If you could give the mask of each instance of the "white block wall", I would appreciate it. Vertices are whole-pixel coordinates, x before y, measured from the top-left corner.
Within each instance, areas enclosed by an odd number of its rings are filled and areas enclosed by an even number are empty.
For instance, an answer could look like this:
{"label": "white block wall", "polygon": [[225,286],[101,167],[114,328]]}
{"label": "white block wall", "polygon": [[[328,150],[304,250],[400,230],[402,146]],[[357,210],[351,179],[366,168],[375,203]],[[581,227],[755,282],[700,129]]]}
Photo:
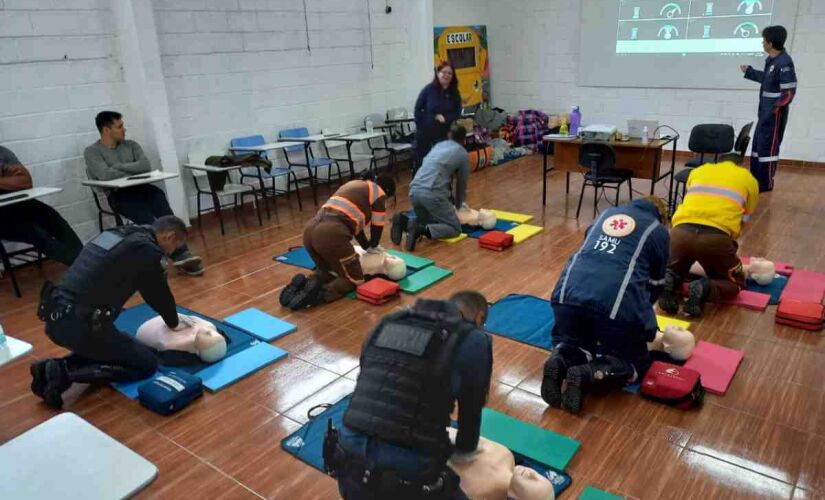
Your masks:
{"label": "white block wall", "polygon": [[[503,2],[495,0],[434,0],[434,25],[487,24],[490,50],[492,100],[494,105],[512,111],[534,107],[550,112],[567,112],[572,104],[581,105],[586,122],[612,123],[624,129],[628,118],[653,119],[676,128],[682,136],[679,147],[686,150],[690,128],[699,123],[729,123],[737,128],[756,119],[758,92],[757,85],[751,90],[707,90],[583,87],[577,85],[579,50],[579,0],[524,0]],[[800,83],[796,99],[792,106],[781,154],[782,158],[825,162],[825,128],[820,125],[825,106],[825,0],[801,0],[795,26],[787,26],[793,38],[790,48]],[[732,71],[739,71],[737,61],[731,61]]]}
{"label": "white block wall", "polygon": [[93,117],[102,109],[122,109],[126,107],[123,79],[117,57],[116,39],[108,0],[0,0],[0,124],[0,144],[12,150],[31,171],[35,185],[62,186],[63,192],[43,200],[58,208],[84,241],[97,232],[96,214],[89,189],[80,185],[80,180],[86,178],[82,156],[84,148],[98,138]]}
{"label": "white block wall", "polygon": [[191,151],[225,152],[232,137],[261,134],[268,140],[275,140],[280,129],[307,126],[312,133],[324,128],[344,130],[362,126],[364,117],[372,112],[384,114],[389,107],[405,106],[411,109],[418,91],[430,79],[429,74],[416,74],[409,69],[419,66],[418,59],[433,57],[412,42],[411,36],[418,33],[416,9],[423,9],[424,0],[394,1],[392,15],[384,14],[385,2],[370,0],[372,21],[372,63],[369,43],[370,35],[366,0],[308,0],[309,51],[302,0],[235,0],[205,1],[153,0],[162,64],[170,106],[177,152],[182,162]]}

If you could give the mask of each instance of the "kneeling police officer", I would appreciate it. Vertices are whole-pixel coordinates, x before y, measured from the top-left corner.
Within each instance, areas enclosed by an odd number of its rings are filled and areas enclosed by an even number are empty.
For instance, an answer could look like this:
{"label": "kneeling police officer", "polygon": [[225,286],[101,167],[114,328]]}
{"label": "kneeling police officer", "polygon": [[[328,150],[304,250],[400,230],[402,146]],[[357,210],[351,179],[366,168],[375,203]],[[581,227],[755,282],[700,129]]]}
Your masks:
{"label": "kneeling police officer", "polygon": [[167,282],[165,266],[166,257],[186,243],[186,229],[184,221],[170,214],[155,220],[152,226],[126,226],[103,232],[85,246],[76,260],[56,285],[46,282],[41,293],[38,315],[45,324],[46,334],[54,343],[71,351],[65,358],[41,360],[31,365],[32,392],[53,408],[63,407],[62,394],[74,383],[134,382],[150,376],[157,370],[158,361],[154,351],[136,341],[133,337],[116,329],[113,323],[128,300],[137,290],[149,306],[160,314],[169,328],[178,329],[186,326],[176,313],[176,304]]}
{"label": "kneeling police officer", "polygon": [[[487,314],[487,300],[477,292],[465,291],[455,294],[449,301],[417,300],[415,307],[386,316],[370,335],[363,348],[360,363],[361,371],[341,429],[329,429],[324,448],[325,463],[329,472],[338,478],[339,490],[345,500],[378,499],[447,499],[466,498],[459,488],[459,479],[447,466],[447,460],[461,461],[471,459],[478,445],[482,411],[489,388],[492,369],[492,341],[481,329]],[[451,443],[447,431],[455,401],[458,401],[458,430],[455,443]]]}

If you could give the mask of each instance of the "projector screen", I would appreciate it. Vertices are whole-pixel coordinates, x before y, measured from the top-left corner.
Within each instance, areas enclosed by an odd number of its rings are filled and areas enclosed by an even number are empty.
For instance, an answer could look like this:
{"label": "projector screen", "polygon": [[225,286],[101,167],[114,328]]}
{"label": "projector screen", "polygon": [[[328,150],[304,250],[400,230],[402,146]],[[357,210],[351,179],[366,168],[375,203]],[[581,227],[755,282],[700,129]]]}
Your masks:
{"label": "projector screen", "polygon": [[586,86],[692,88],[752,88],[753,84],[744,80],[738,65],[748,63],[761,70],[765,57],[762,48],[761,30],[766,26],[780,24],[789,30],[788,49],[793,36],[798,0],[675,0],[582,0],[581,5],[579,84]]}

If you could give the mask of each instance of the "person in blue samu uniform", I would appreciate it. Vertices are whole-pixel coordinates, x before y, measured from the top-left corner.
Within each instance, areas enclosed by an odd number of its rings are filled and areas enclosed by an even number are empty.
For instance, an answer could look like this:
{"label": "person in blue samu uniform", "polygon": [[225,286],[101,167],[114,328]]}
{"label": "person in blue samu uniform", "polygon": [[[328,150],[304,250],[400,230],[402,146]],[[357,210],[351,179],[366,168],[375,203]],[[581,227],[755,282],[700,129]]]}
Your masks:
{"label": "person in blue samu uniform", "polygon": [[584,243],[568,261],[553,292],[551,300],[555,316],[553,333],[554,351],[545,363],[541,392],[543,399],[550,405],[578,414],[588,392],[594,389],[617,389],[644,376],[651,363],[646,343],[654,340],[657,331],[656,316],[653,308],[664,285],[669,255],[669,233],[665,227],[667,208],[662,200],[652,196],[604,211],[588,229]]}
{"label": "person in blue samu uniform", "polygon": [[796,94],[797,82],[794,63],[784,46],[787,36],[787,30],[781,26],[768,26],[763,31],[763,48],[768,55],[763,72],[748,65],[740,65],[745,78],[761,84],[757,124],[752,147],[751,172],[758,181],[760,192],[772,191],[774,186],[774,177],[779,159],[779,149],[782,142],[789,113],[789,106]]}

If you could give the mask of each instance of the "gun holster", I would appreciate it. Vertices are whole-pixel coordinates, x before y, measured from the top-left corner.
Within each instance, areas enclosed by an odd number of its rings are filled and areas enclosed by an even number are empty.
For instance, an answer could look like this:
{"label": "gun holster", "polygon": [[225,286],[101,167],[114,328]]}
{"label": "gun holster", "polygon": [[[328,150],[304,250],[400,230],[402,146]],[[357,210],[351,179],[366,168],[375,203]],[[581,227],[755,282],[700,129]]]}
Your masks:
{"label": "gun holster", "polygon": [[339,467],[338,461],[336,458],[336,449],[338,448],[339,436],[339,431],[333,426],[331,418],[327,420],[327,430],[323,444],[323,453],[324,469],[327,474],[334,478],[336,477]]}

